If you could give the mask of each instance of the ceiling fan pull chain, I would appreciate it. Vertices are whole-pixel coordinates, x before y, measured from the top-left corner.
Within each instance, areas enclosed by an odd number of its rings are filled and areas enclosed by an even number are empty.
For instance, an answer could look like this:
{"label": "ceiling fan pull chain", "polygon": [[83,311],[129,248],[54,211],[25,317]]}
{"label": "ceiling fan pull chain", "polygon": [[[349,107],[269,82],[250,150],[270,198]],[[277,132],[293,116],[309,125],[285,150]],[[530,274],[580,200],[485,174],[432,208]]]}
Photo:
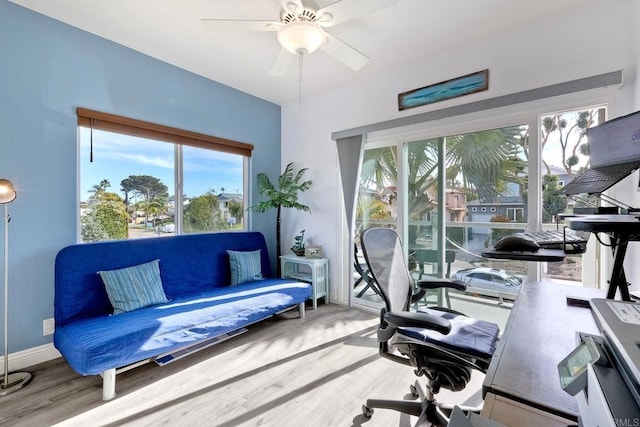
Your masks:
{"label": "ceiling fan pull chain", "polygon": [[303,58],[304,54],[302,50],[298,50],[299,62],[299,104],[301,104],[301,92],[303,77]]}

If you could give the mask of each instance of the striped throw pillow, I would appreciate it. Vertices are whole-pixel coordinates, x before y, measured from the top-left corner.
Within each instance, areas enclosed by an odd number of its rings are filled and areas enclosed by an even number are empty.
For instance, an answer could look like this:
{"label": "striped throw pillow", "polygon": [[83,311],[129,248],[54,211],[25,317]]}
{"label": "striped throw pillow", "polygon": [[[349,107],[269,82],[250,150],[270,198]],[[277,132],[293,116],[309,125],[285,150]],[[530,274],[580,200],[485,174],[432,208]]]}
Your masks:
{"label": "striped throw pillow", "polygon": [[150,262],[125,268],[98,272],[104,282],[107,294],[114,310],[113,315],[120,314],[148,306],[168,302],[162,286],[159,267],[159,259]]}
{"label": "striped throw pillow", "polygon": [[263,276],[261,270],[261,250],[249,251],[237,251],[227,250],[230,262],[231,278],[231,286],[239,285],[240,284],[257,280],[262,280]]}

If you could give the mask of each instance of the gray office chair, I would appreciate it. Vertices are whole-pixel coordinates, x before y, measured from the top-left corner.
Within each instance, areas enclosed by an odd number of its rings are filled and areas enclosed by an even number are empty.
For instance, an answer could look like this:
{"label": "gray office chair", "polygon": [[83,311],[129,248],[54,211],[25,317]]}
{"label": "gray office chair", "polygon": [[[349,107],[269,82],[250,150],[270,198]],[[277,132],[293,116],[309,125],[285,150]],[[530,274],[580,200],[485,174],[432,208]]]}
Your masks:
{"label": "gray office chair", "polygon": [[[432,278],[418,281],[420,291],[413,295],[412,280],[398,235],[394,230],[385,228],[371,228],[362,232],[361,243],[364,257],[386,305],[381,311],[379,327],[377,333],[380,356],[413,367],[416,376],[426,376],[426,390],[423,391],[417,380],[410,388],[412,396],[421,399],[417,401],[397,401],[369,399],[363,407],[363,415],[368,418],[372,416],[374,408],[391,409],[419,417],[416,426],[430,425],[445,426],[448,422],[448,415],[454,406],[437,403],[435,397],[441,388],[456,391],[464,389],[470,379],[472,368],[485,373],[495,349],[499,330],[497,325],[484,321],[472,319],[456,311],[440,307],[422,309],[418,312],[409,312],[410,303],[423,297],[426,290],[445,287],[461,290],[466,288],[465,283],[442,279]],[[463,409],[478,411],[478,407]]]}

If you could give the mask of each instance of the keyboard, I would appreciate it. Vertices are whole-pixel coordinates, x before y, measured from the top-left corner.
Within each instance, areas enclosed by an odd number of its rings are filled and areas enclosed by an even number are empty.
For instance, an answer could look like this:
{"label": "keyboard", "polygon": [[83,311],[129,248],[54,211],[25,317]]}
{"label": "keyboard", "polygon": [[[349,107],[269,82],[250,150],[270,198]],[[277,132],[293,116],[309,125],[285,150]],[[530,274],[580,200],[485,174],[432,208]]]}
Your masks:
{"label": "keyboard", "polygon": [[576,243],[578,244],[587,242],[587,239],[577,234],[555,230],[547,230],[549,231],[532,232],[526,231],[521,234],[533,240],[542,247],[549,246],[554,246],[561,245],[565,243]]}
{"label": "keyboard", "polygon": [[581,176],[580,180],[584,182],[598,182],[605,181],[617,178],[619,176],[625,177],[627,170],[626,165],[611,165],[604,167],[600,168],[590,169],[583,173],[584,176]]}

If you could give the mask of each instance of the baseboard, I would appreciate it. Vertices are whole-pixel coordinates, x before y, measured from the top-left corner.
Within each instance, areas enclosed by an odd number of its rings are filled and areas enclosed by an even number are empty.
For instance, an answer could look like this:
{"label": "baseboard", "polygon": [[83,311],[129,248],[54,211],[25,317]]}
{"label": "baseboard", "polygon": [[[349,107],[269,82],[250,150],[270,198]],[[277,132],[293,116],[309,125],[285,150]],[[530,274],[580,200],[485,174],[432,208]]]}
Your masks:
{"label": "baseboard", "polygon": [[[9,372],[11,372],[24,369],[62,356],[54,346],[52,343],[47,344],[32,348],[9,354]],[[4,374],[4,363],[0,367],[0,374]]]}

